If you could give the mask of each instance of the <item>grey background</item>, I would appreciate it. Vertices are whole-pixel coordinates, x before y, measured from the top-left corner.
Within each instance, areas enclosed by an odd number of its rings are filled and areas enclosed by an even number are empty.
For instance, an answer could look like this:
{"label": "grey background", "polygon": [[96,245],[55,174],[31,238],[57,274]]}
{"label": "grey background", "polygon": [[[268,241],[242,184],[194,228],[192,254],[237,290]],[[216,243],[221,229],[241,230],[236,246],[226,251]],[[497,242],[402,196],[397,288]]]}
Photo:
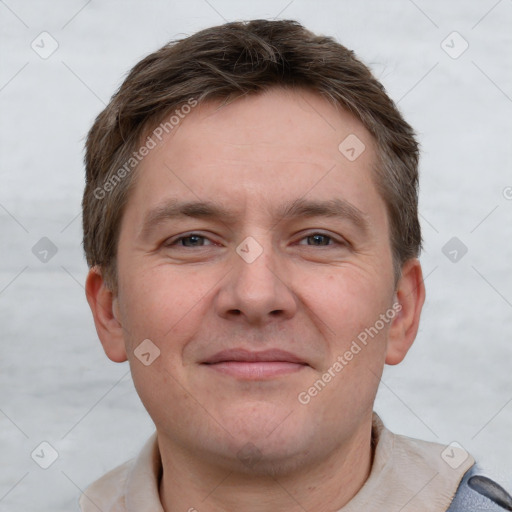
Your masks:
{"label": "grey background", "polygon": [[[385,2],[284,0],[245,2],[229,0],[151,1],[42,1],[0,0],[0,40],[2,57],[0,67],[0,341],[0,511],[76,510],[79,492],[109,469],[134,456],[155,428],[134,391],[128,365],[109,362],[98,342],[82,286],[87,270],[81,250],[80,204],[83,185],[83,139],[89,127],[128,71],[140,58],[172,39],[227,20],[276,17],[297,19],[314,31],[334,36],[370,66],[418,133],[422,148],[420,208],[426,246],[422,259],[428,296],[418,337],[404,364],[386,368],[375,407],[388,426],[398,433],[444,443],[457,441],[475,456],[502,483],[512,488],[512,379],[511,364],[512,291],[511,262],[512,188],[511,155],[512,125],[512,2],[508,0],[457,1],[395,0]],[[39,444],[48,441],[59,456],[48,469],[43,469],[32,459],[49,462],[50,450]],[[42,33],[49,32],[59,48],[44,60],[30,45],[48,53],[53,40]]]}

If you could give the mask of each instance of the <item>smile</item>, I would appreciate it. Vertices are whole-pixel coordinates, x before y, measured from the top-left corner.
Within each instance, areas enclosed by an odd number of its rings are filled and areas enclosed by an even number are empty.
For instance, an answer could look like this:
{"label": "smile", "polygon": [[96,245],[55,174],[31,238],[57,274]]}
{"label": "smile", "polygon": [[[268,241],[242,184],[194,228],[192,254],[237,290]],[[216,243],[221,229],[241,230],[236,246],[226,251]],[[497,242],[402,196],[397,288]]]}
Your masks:
{"label": "smile", "polygon": [[202,363],[213,370],[235,377],[250,380],[258,380],[271,378],[300,371],[309,365],[296,355],[286,351],[276,349],[259,352],[250,351],[240,348],[220,351]]}
{"label": "smile", "polygon": [[208,367],[214,370],[234,377],[252,380],[257,380],[275,377],[299,371],[307,366],[306,364],[283,361],[225,361],[216,363],[206,363]]}

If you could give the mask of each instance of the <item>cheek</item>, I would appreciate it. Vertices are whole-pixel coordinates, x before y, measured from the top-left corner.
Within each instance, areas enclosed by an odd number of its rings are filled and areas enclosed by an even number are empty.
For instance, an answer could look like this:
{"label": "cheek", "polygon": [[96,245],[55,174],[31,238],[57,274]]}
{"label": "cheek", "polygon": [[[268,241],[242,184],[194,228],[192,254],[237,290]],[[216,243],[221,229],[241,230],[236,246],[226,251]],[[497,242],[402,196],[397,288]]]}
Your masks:
{"label": "cheek", "polygon": [[124,281],[120,281],[122,297],[122,313],[127,340],[132,347],[145,339],[151,339],[168,358],[181,357],[182,348],[195,334],[205,316],[207,308],[211,305],[211,295],[215,289],[215,285],[222,277],[222,272],[188,269],[184,269],[163,264],[142,270],[142,263],[137,272],[127,269],[123,276],[128,276]]}
{"label": "cheek", "polygon": [[[137,273],[126,269],[123,275],[128,277],[120,281],[120,291],[122,295],[122,315],[124,320],[125,338],[133,381],[141,400],[155,422],[174,423],[175,418],[167,417],[170,411],[161,410],[161,403],[181,403],[186,410],[188,396],[182,387],[176,383],[183,381],[182,353],[184,348],[197,330],[204,312],[205,302],[212,285],[187,273],[161,265],[153,268],[142,270],[142,264]],[[138,357],[142,351],[137,349],[144,340],[150,340],[152,344],[145,351],[150,353],[148,366]]]}
{"label": "cheek", "polygon": [[[341,421],[353,421],[346,418],[346,411],[352,411],[354,418],[371,412],[385,360],[387,341],[387,334],[393,318],[382,320],[381,316],[392,309],[389,299],[390,289],[384,280],[379,281],[369,272],[346,267],[316,282],[321,285],[314,294],[310,292],[308,299],[308,306],[315,314],[311,318],[318,317],[317,328],[322,329],[326,340],[326,356],[319,368],[319,379],[326,384],[312,401],[315,412],[324,424],[337,425]],[[316,386],[315,382],[311,381],[308,386]]]}
{"label": "cheek", "polygon": [[[338,268],[335,272],[330,270],[323,275],[318,271],[308,279],[301,279],[300,296],[309,308],[325,323],[325,327],[330,333],[330,337],[340,337],[345,340],[347,336],[357,336],[358,333],[371,326],[379,319],[379,315],[386,312],[390,307],[391,289],[385,279],[370,270],[354,266]],[[312,282],[316,286],[311,286]]]}
{"label": "cheek", "polygon": [[155,424],[160,426],[164,425],[175,432],[186,429],[191,430],[194,423],[194,418],[197,414],[197,402],[181,383],[180,366],[167,358],[165,351],[147,367],[136,358],[130,359],[130,366],[133,382],[141,401]]}

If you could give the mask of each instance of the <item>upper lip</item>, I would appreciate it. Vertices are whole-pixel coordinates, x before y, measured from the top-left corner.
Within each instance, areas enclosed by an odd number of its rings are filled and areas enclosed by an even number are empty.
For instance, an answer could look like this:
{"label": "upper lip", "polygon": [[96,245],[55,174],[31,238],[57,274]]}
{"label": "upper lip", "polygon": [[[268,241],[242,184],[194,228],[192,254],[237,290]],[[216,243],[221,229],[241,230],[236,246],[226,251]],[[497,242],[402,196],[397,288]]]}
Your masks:
{"label": "upper lip", "polygon": [[234,361],[247,362],[288,362],[302,364],[306,365],[307,364],[304,360],[292,353],[278,349],[273,349],[262,351],[251,351],[241,348],[222,350],[203,362],[205,364],[212,364],[222,362]]}

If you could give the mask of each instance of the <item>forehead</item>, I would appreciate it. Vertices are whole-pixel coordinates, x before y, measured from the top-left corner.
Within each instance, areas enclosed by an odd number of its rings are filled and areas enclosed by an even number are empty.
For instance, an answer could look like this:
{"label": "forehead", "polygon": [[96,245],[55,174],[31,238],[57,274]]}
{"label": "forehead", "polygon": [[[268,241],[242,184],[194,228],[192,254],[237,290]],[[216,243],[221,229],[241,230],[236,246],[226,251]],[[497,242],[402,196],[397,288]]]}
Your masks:
{"label": "forehead", "polygon": [[265,92],[246,96],[225,104],[209,101],[201,104],[188,114],[164,140],[173,141],[173,151],[175,158],[190,152],[193,145],[196,158],[201,158],[209,144],[215,144],[218,152],[216,158],[259,160],[264,165],[267,157],[274,157],[279,153],[291,160],[302,162],[310,161],[322,165],[319,156],[325,161],[332,161],[341,156],[339,145],[348,135],[357,144],[355,137],[369,149],[363,160],[368,162],[373,155],[373,139],[361,122],[354,116],[340,107],[336,107],[317,94],[301,89],[289,89],[273,88]]}
{"label": "forehead", "polygon": [[348,200],[365,213],[382,215],[384,206],[375,188],[372,169],[376,159],[374,139],[359,120],[346,111],[336,107],[318,95],[304,90],[289,90],[273,89],[266,92],[240,98],[226,105],[215,102],[202,103],[183,116],[139,164],[137,184],[129,204],[141,215],[170,196],[229,202],[233,210],[248,211],[255,216],[274,211],[273,204],[303,197],[329,200],[336,196]]}

